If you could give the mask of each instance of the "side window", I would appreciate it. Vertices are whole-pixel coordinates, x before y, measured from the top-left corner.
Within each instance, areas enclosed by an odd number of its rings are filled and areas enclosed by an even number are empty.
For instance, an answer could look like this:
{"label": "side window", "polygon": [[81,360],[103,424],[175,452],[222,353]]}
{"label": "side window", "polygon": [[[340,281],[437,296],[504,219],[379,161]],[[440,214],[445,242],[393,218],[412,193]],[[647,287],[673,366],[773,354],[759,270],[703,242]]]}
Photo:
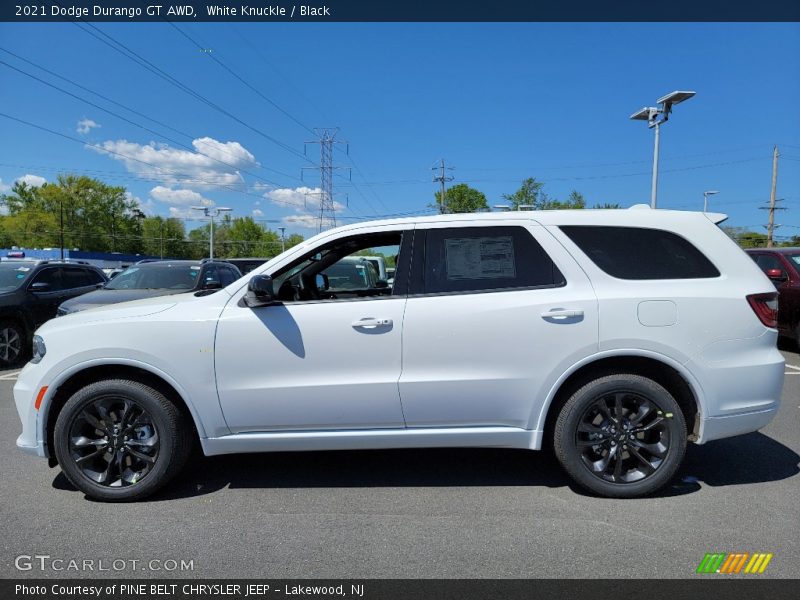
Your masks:
{"label": "side window", "polygon": [[[273,275],[273,289],[280,300],[287,301],[322,300],[346,300],[404,295],[406,291],[406,283],[400,275],[408,269],[402,266],[410,260],[406,247],[411,245],[403,232],[388,232],[358,235],[337,240],[316,249]],[[389,268],[397,269],[398,274],[391,283],[380,275],[385,274]]]}
{"label": "side window", "polygon": [[474,227],[430,229],[425,232],[424,270],[421,293],[445,293],[491,291],[547,286],[551,287],[564,284],[564,278],[545,251],[523,226],[494,226],[490,227]]}
{"label": "side window", "polygon": [[657,229],[609,226],[561,226],[560,228],[601,270],[614,277],[622,279],[637,280],[714,278],[721,275],[715,266],[692,244],[684,238],[672,232]]}
{"label": "side window", "polygon": [[88,285],[96,285],[101,283],[105,283],[106,279],[103,278],[100,273],[94,270],[90,269],[84,269],[84,272],[89,282]]}
{"label": "side window", "polygon": [[31,285],[38,283],[47,283],[49,287],[48,291],[58,291],[63,289],[61,273],[61,269],[53,267],[43,269],[37,274],[31,282]]}
{"label": "side window", "polygon": [[89,278],[87,271],[85,269],[75,268],[65,268],[62,272],[63,289],[71,289],[90,286],[94,283]]}
{"label": "side window", "polygon": [[234,270],[224,267],[220,269],[221,284],[224,287],[234,282],[238,277]]}

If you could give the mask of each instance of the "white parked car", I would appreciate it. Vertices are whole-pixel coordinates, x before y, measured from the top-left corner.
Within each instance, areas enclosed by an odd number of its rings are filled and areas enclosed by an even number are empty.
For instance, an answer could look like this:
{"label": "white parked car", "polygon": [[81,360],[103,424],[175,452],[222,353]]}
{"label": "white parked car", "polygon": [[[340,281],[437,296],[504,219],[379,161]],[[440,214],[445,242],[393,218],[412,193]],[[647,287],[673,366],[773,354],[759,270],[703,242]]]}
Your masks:
{"label": "white parked car", "polygon": [[[68,479],[90,497],[113,501],[140,499],[163,487],[181,468],[196,442],[206,455],[246,452],[421,447],[500,447],[538,450],[549,440],[565,470],[584,488],[608,497],[632,497],[654,492],[672,479],[683,458],[687,441],[699,444],[764,428],[777,412],[783,383],[783,358],[776,348],[776,292],[759,268],[716,225],[725,215],[642,209],[498,213],[402,219],[359,224],[327,231],[273,259],[212,296],[172,295],[89,310],[48,322],[36,332],[34,359],[21,371],[13,393],[24,430],[16,442],[24,450],[58,463]],[[325,272],[363,251],[398,258],[394,282],[333,289]]]}

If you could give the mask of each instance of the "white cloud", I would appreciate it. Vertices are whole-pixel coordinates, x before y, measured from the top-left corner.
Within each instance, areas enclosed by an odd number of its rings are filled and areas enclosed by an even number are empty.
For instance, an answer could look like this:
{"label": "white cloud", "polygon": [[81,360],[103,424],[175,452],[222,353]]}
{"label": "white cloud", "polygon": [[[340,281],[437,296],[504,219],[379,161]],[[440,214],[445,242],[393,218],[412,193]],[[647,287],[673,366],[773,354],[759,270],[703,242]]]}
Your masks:
{"label": "white cloud", "polygon": [[[297,187],[299,188],[281,188],[270,191],[264,194],[265,198],[280,206],[293,208],[298,211],[305,211],[318,212],[319,210],[322,197],[322,192],[321,188]],[[344,210],[345,206],[338,202],[333,201],[333,208],[334,212],[339,212]]]}
{"label": "white cloud", "polygon": [[43,177],[37,175],[27,174],[23,176],[16,179],[15,181],[24,183],[31,187],[40,187],[48,181]]}
{"label": "white cloud", "polygon": [[204,197],[199,193],[188,189],[175,189],[162,186],[157,186],[150,190],[150,197],[157,201],[175,205],[184,206],[198,205],[207,206],[213,206],[215,203],[211,200]]}
{"label": "white cloud", "polygon": [[[319,217],[311,214],[301,214],[297,215],[291,215],[283,218],[282,220],[285,224],[297,227],[317,230],[319,227]],[[334,226],[333,221],[329,218],[323,219],[323,229],[327,229]]]}
{"label": "white cloud", "polygon": [[265,193],[263,196],[279,206],[289,207],[299,211],[312,209],[316,206],[318,209],[322,190],[319,188],[297,187],[299,188],[279,188]]}
{"label": "white cloud", "polygon": [[101,127],[101,125],[92,120],[93,119],[84,118],[78,121],[76,131],[80,134],[86,134],[90,132],[92,128],[97,128]]}
{"label": "white cloud", "polygon": [[169,186],[179,185],[189,187],[206,189],[220,186],[239,187],[243,185],[243,178],[238,170],[258,165],[254,155],[237,142],[220,142],[208,137],[195,139],[192,144],[196,151],[175,148],[165,144],[150,143],[145,145],[125,140],[106,141],[98,146],[87,147],[123,163],[129,172],[160,181]]}
{"label": "white cloud", "polygon": [[252,215],[255,217],[260,217],[264,215],[263,211],[259,209],[255,209],[252,211]]}
{"label": "white cloud", "polygon": [[4,193],[10,190],[11,186],[8,185],[3,183],[2,178],[0,178],[0,194]]}

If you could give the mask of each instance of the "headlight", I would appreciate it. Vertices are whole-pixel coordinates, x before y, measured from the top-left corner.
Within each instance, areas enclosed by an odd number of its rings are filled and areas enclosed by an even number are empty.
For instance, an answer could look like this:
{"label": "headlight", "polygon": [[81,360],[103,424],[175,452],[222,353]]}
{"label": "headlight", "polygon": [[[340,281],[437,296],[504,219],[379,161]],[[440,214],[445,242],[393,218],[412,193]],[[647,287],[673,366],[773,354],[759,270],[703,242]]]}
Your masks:
{"label": "headlight", "polygon": [[38,335],[34,335],[33,340],[32,346],[33,352],[33,356],[30,362],[35,363],[39,363],[46,354],[46,347],[43,338]]}

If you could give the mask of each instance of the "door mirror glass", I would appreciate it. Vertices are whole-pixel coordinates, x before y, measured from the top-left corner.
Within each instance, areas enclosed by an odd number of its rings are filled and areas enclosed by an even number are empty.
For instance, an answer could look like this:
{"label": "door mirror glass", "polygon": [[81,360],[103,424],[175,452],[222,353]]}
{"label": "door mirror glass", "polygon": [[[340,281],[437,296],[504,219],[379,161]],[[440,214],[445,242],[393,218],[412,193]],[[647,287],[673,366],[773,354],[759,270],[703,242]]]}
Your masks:
{"label": "door mirror glass", "polygon": [[51,290],[51,284],[44,282],[33,283],[30,287],[31,292],[46,292]]}
{"label": "door mirror glass", "polygon": [[212,290],[221,289],[222,285],[220,281],[214,279],[210,279],[205,282],[205,283],[203,287],[208,290]]}

